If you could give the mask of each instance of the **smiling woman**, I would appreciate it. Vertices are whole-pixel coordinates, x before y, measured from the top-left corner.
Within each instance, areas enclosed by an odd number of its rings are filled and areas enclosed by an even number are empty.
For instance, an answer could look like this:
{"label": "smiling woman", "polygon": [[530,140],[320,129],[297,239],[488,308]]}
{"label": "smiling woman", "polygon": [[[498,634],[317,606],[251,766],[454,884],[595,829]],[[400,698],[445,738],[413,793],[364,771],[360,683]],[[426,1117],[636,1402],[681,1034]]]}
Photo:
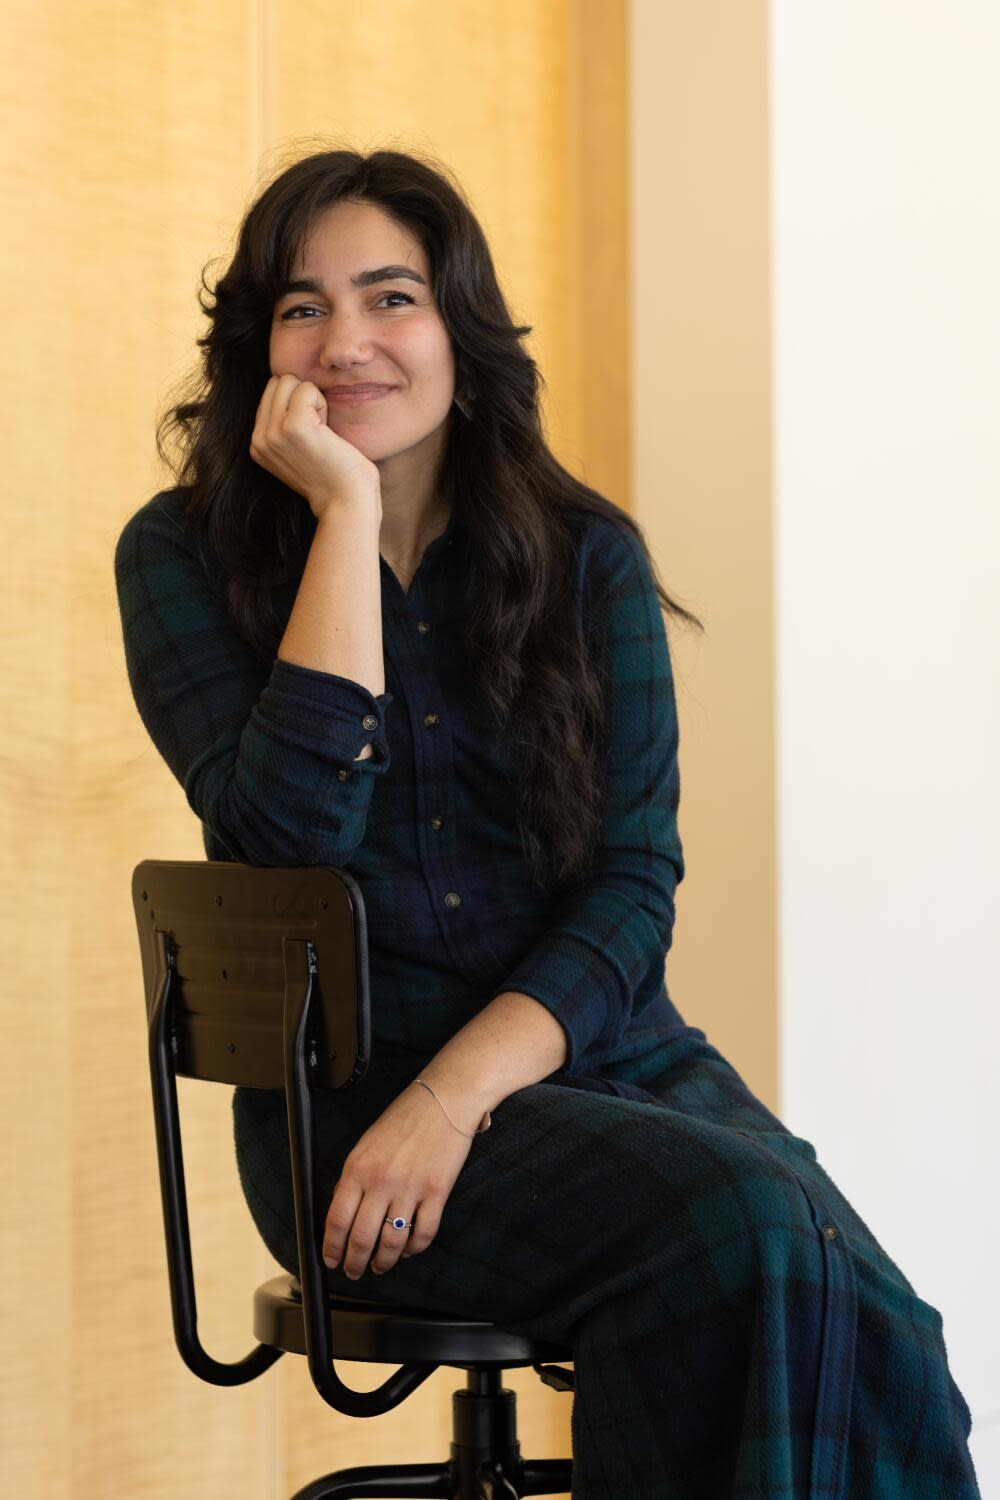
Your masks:
{"label": "smiling woman", "polygon": [[[975,1500],[967,1406],[949,1374],[941,1324],[819,1164],[812,1145],[793,1136],[673,1003],[664,978],[684,860],[679,833],[679,737],[671,654],[663,613],[694,621],[664,593],[637,523],[560,466],[543,439],[538,372],[506,307],[480,225],[448,175],[409,155],[333,152],[307,158],[283,172],[251,207],[209,313],[203,386],[171,415],[186,447],[176,488],[155,496],[126,523],[114,557],[129,674],[141,717],[200,818],[209,859],[349,868],[366,905],[374,1063],[358,1089],[316,1093],[317,1185],[329,1203],[323,1238],[337,1292],[466,1314],[574,1346],[573,1493],[589,1500],[726,1500],[869,1500],[902,1493]],[[233,1096],[237,1166],[263,1240],[290,1271],[298,1268],[284,1095],[241,1087]],[[404,585],[380,551],[385,541],[412,574]]]}
{"label": "smiling woman", "polygon": [[447,418],[455,397],[455,373],[450,336],[433,297],[429,259],[419,239],[374,203],[346,198],[321,211],[303,239],[288,279],[276,298],[269,340],[269,363],[273,374],[290,373],[315,385],[327,398],[329,425],[378,465],[386,550],[409,570],[428,519],[442,509],[435,482],[443,461]]}

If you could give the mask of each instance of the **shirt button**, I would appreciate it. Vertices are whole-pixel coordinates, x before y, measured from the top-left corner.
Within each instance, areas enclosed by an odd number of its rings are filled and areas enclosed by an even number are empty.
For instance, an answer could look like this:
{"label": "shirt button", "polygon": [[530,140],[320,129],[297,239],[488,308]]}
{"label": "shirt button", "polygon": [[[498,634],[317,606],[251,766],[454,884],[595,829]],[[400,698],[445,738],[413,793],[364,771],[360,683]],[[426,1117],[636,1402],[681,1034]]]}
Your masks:
{"label": "shirt button", "polygon": [[423,722],[426,727],[431,727],[435,725],[439,722],[439,715],[435,713],[429,713],[424,716]]}
{"label": "shirt button", "polygon": [[371,730],[378,727],[378,721],[377,717],[371,714],[366,714],[362,720],[362,726],[367,730]]}
{"label": "shirt button", "polygon": [[445,899],[446,906],[453,908],[458,907],[461,903],[461,898],[458,893],[451,891],[446,894]]}
{"label": "shirt button", "polygon": [[430,631],[430,626],[428,622],[422,620],[417,622],[417,629],[422,635],[426,635]]}
{"label": "shirt button", "polygon": [[351,772],[344,768],[342,768],[337,771],[337,776],[340,781],[345,781],[350,780]]}
{"label": "shirt button", "polygon": [[833,1239],[837,1237],[838,1232],[835,1226],[831,1224],[827,1224],[823,1226],[823,1231],[829,1239]]}
{"label": "shirt button", "polygon": [[432,816],[429,821],[432,828],[439,831],[443,826],[443,818],[439,816]]}

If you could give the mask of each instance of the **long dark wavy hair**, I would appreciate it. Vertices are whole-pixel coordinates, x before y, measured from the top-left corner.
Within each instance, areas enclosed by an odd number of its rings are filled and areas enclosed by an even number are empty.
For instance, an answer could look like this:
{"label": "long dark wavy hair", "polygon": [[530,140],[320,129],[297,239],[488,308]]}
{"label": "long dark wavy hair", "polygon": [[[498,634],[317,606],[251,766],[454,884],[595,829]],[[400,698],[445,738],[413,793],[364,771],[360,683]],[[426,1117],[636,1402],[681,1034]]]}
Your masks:
{"label": "long dark wavy hair", "polygon": [[[531,877],[538,886],[570,886],[586,878],[598,846],[604,806],[600,769],[604,716],[602,663],[592,660],[575,625],[575,570],[579,527],[590,512],[611,518],[647,544],[634,518],[564,469],[546,446],[538,403],[543,378],[521,341],[533,328],[514,324],[497,279],[486,237],[465,196],[446,168],[404,152],[330,149],[308,154],[285,168],[260,192],[243,217],[232,259],[211,288],[202,269],[199,302],[211,325],[197,343],[204,357],[156,426],[157,451],[183,489],[187,518],[202,529],[221,564],[226,606],[243,637],[269,662],[276,654],[285,621],[276,607],[276,592],[300,578],[317,521],[306,500],[253,460],[248,451],[256,414],[269,374],[269,338],[275,302],[315,217],[339,199],[365,200],[378,206],[419,240],[428,258],[436,304],[452,341],[457,381],[437,491],[466,524],[465,641],[474,681],[520,758],[518,828]],[[701,622],[667,595],[649,558],[662,607],[702,630]],[[178,440],[179,461],[167,454],[168,437]]]}

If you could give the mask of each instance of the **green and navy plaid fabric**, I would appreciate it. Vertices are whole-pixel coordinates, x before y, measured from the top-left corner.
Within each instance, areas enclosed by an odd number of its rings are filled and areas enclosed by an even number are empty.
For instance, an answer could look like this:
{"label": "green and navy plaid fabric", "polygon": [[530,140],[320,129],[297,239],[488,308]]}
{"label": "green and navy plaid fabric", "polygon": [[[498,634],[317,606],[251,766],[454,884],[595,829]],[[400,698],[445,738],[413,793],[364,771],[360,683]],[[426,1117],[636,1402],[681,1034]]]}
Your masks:
{"label": "green and navy plaid fabric", "polygon": [[[576,1386],[572,1409],[573,1500],[982,1500],[969,1450],[970,1410],[949,1369],[941,1313],[920,1297],[825,1171],[811,1144],[787,1131],[701,1032],[692,1028],[636,1057],[585,1075],[557,1074],[508,1096],[493,1110],[493,1127],[474,1141],[429,1247],[381,1274],[348,1279],[340,1266],[326,1275],[336,1295],[487,1319],[518,1332],[572,1344]],[[233,1099],[237,1162],[244,1194],[262,1237],[280,1265],[298,1271],[285,1099],[281,1091],[238,1089]],[[318,1201],[328,1204],[352,1145],[420,1071],[425,1060],[401,1055],[379,1058],[361,1091],[314,1091]]]}
{"label": "green and navy plaid fabric", "polygon": [[[326,1273],[337,1294],[485,1319],[573,1346],[576,1387],[572,1408],[573,1500],[981,1500],[968,1445],[972,1415],[948,1368],[941,1313],[921,1298],[817,1160],[815,1149],[780,1123],[700,1030],[686,1025],[668,997],[663,972],[683,865],[678,834],[678,737],[669,649],[643,548],[611,519],[588,519],[579,548],[578,621],[594,652],[608,651],[608,807],[600,867],[591,881],[553,904],[529,885],[514,827],[517,758],[503,751],[470,687],[457,602],[466,536],[458,518],[427,548],[407,594],[385,563],[381,565],[386,692],[377,697],[352,680],[257,657],[238,637],[220,599],[217,570],[185,525],[176,491],[156,495],[123,528],[115,559],[128,671],[142,720],[203,824],[207,857],[259,864],[325,863],[349,869],[362,888],[367,912],[375,1047],[370,1073],[352,1090],[314,1090],[317,1195],[328,1204],[350,1150],[445,1040],[494,994],[511,987],[533,995],[560,1017],[570,1041],[566,1066],[501,1101],[454,1184],[432,1244],[381,1276]],[[232,1095],[239,1181],[262,1239],[288,1271],[299,1269],[284,1092],[240,1087]],[[370,740],[374,757],[354,759]]]}
{"label": "green and navy plaid fabric", "polygon": [[[644,547],[620,525],[604,517],[587,517],[579,543],[577,617],[586,639],[608,664],[607,805],[600,859],[593,877],[559,899],[531,884],[515,824],[518,767],[470,685],[460,607],[466,528],[456,510],[446,530],[428,545],[407,593],[382,559],[382,620],[386,691],[377,697],[357,681],[257,655],[239,635],[223,604],[218,567],[184,518],[180,490],[158,493],[129,519],[116,543],[115,570],[129,679],[141,719],[201,820],[206,857],[262,865],[328,865],[348,870],[362,890],[366,913],[374,1046],[414,1052],[437,1049],[496,994],[513,989],[535,997],[555,1014],[567,1032],[570,1068],[630,1055],[686,1028],[668,993],[664,969],[684,866],[678,830],[678,727],[668,641]],[[295,583],[280,602],[285,620],[294,603]],[[374,755],[355,759],[369,741]]]}

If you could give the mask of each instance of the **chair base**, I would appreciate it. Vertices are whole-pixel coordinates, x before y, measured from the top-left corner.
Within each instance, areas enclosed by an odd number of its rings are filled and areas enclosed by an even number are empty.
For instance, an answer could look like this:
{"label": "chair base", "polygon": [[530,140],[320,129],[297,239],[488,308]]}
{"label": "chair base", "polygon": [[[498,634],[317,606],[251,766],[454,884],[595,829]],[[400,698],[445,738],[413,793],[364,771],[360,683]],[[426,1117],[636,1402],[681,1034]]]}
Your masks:
{"label": "chair base", "polygon": [[516,1488],[501,1477],[488,1475],[484,1468],[482,1482],[474,1490],[455,1490],[454,1470],[450,1466],[426,1465],[394,1465],[348,1469],[319,1480],[297,1492],[293,1500],[346,1500],[350,1497],[390,1497],[394,1500],[401,1500],[405,1497],[443,1497],[447,1500],[465,1500],[468,1495],[480,1500],[505,1500],[507,1496],[561,1495],[570,1493],[568,1461],[544,1460],[523,1464],[521,1486]]}
{"label": "chair base", "polygon": [[[339,1470],[313,1480],[293,1496],[291,1500],[346,1500],[350,1497],[383,1497],[387,1500],[401,1500],[405,1497],[440,1497],[444,1500],[519,1500],[523,1496],[570,1494],[572,1459],[523,1461],[517,1437],[516,1392],[502,1385],[503,1370],[531,1365],[543,1381],[558,1390],[572,1390],[572,1372],[555,1365],[542,1365],[542,1359],[572,1359],[572,1347],[529,1338],[478,1320],[328,1293],[331,1354],[338,1359],[402,1364],[410,1360],[427,1360],[466,1371],[466,1387],[454,1391],[451,1454],[447,1462],[365,1466]],[[254,1333],[263,1345],[297,1353],[307,1353],[301,1284],[297,1276],[285,1273],[260,1284],[254,1297]]]}
{"label": "chair base", "polygon": [[492,1366],[468,1369],[467,1388],[453,1392],[453,1437],[450,1460],[445,1464],[424,1463],[358,1467],[337,1471],[313,1480],[293,1496],[291,1500],[346,1500],[350,1497],[382,1497],[386,1500],[401,1500],[405,1497],[437,1497],[441,1500],[515,1500],[523,1496],[570,1494],[573,1462],[569,1459],[522,1461],[516,1433],[516,1392],[501,1386],[502,1371]]}

